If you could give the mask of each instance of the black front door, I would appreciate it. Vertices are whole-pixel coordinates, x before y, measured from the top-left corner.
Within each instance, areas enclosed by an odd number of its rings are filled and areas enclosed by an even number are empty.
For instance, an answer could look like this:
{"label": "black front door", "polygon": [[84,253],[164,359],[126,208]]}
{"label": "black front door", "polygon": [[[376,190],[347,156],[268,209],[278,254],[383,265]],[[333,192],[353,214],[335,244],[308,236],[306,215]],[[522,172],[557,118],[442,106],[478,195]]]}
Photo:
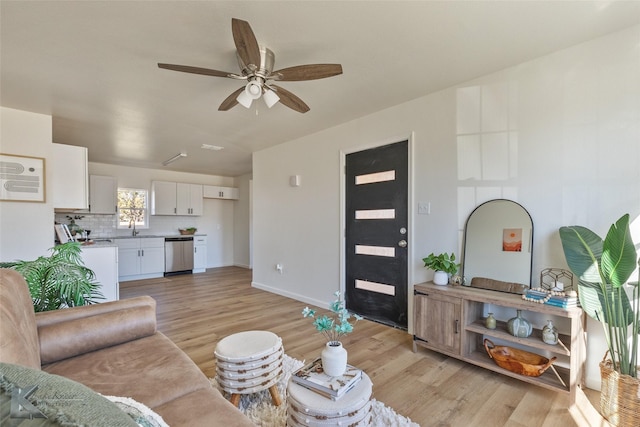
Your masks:
{"label": "black front door", "polygon": [[346,221],[346,268],[346,305],[349,310],[372,320],[407,329],[407,295],[408,211],[408,140],[346,155]]}

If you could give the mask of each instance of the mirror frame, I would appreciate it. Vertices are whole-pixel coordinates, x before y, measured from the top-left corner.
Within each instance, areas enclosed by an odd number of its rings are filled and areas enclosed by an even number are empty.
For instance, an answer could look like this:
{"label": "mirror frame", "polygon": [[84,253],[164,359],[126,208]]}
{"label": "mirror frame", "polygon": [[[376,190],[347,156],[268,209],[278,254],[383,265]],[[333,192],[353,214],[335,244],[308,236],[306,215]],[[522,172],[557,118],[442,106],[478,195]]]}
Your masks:
{"label": "mirror frame", "polygon": [[[482,203],[475,208],[469,215],[465,223],[463,242],[463,254],[461,263],[462,265],[461,271],[462,277],[464,277],[466,282],[465,285],[470,286],[472,277],[466,277],[467,257],[468,230],[469,222],[475,213],[482,207],[488,204],[498,202],[508,202],[520,208],[524,214],[526,214],[530,222],[531,227],[528,245],[529,245],[529,267],[528,282],[522,283],[530,288],[532,283],[533,267],[533,254],[534,232],[534,226],[532,217],[526,208],[517,202],[509,199],[504,199],[492,199]],[[481,277],[485,277],[498,280],[504,280],[496,277],[478,276]]]}

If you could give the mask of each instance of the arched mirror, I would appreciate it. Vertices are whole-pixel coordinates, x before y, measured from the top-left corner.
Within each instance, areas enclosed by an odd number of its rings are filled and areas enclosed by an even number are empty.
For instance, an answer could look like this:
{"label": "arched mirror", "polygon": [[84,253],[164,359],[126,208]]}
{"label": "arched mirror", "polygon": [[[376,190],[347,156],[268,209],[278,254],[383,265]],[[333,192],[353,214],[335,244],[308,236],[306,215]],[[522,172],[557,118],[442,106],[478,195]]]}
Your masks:
{"label": "arched mirror", "polygon": [[533,232],[533,223],[530,215],[524,207],[514,201],[503,199],[497,199],[480,204],[470,215],[465,225],[463,260],[463,275],[468,286],[474,277],[480,277],[507,282],[519,283],[531,287]]}

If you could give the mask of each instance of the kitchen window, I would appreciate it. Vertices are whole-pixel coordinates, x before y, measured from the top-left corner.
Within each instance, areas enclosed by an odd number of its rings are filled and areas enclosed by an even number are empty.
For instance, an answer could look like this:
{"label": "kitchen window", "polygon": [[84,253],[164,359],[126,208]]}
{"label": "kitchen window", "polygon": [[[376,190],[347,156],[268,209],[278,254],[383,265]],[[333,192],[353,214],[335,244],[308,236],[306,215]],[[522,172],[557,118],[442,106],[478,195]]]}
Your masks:
{"label": "kitchen window", "polygon": [[117,228],[122,229],[127,228],[134,229],[144,229],[149,228],[148,192],[144,189],[118,188],[117,194],[118,196],[118,221]]}

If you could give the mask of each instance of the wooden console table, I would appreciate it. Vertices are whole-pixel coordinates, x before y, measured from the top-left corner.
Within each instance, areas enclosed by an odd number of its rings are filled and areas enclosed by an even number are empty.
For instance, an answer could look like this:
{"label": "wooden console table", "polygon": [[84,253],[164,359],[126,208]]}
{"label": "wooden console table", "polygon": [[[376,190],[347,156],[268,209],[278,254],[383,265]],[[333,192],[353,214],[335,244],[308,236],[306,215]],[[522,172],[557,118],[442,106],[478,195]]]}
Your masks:
{"label": "wooden console table", "polygon": [[[414,285],[414,326],[413,349],[414,353],[421,346],[511,377],[552,390],[569,394],[571,407],[576,403],[576,388],[584,383],[584,364],[586,353],[586,345],[584,332],[585,322],[584,312],[578,307],[565,309],[548,305],[524,301],[519,295],[462,286],[441,286],[428,282]],[[485,327],[483,313],[484,303],[515,310],[522,310],[526,319],[526,312],[533,312],[570,319],[570,331],[559,331],[559,344],[550,346],[541,340],[542,330],[535,328],[531,336],[527,338],[519,338],[509,334],[504,321],[497,321],[497,328],[493,330]],[[485,337],[502,341],[507,345],[515,343],[534,353],[548,352],[552,355],[560,356],[568,366],[555,366],[566,387],[550,369],[537,378],[517,374],[497,366],[484,350],[483,341]]]}

